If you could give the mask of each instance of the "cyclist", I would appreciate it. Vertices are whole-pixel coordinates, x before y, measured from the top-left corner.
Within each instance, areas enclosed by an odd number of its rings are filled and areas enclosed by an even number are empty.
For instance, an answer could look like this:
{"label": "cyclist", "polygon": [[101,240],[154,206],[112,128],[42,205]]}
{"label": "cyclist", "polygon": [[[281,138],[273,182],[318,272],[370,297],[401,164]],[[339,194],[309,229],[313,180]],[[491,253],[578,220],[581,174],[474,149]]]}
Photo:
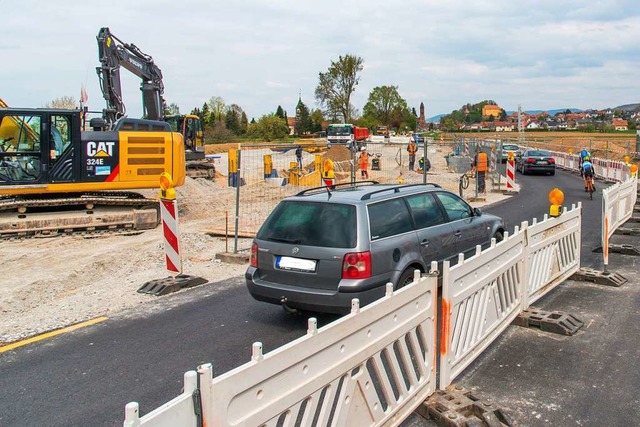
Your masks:
{"label": "cyclist", "polygon": [[582,176],[583,176],[585,184],[585,192],[591,191],[595,191],[595,182],[594,184],[595,173],[593,165],[590,161],[590,156],[586,156],[583,160],[581,167],[580,166]]}
{"label": "cyclist", "polygon": [[579,154],[580,164],[582,164],[582,163],[586,157],[590,157],[590,153],[586,148],[582,148],[582,149]]}

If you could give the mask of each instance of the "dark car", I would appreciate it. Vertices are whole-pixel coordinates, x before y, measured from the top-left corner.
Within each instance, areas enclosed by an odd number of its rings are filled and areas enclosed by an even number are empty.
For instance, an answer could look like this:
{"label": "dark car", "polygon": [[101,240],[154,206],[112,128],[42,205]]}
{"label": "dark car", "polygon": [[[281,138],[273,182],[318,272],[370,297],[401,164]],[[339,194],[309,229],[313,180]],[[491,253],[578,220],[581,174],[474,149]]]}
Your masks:
{"label": "dark car", "polygon": [[516,155],[516,169],[520,171],[524,175],[531,173],[542,173],[554,175],[556,166],[555,161],[550,152],[546,150],[532,149],[528,149],[520,154]]}
{"label": "dark car", "polygon": [[400,185],[348,184],[333,190],[323,187],[307,190],[281,201],[258,231],[251,248],[250,265],[245,274],[246,284],[250,293],[256,300],[282,305],[286,310],[296,309],[335,313],[348,313],[351,307],[351,299],[356,298],[364,305],[384,296],[386,283],[393,283],[396,289],[412,282],[414,269],[427,272],[431,262],[457,258],[457,253],[474,251],[477,245],[488,245],[493,237],[499,242],[503,238],[505,227],[502,219],[473,208],[457,195],[434,184]]}

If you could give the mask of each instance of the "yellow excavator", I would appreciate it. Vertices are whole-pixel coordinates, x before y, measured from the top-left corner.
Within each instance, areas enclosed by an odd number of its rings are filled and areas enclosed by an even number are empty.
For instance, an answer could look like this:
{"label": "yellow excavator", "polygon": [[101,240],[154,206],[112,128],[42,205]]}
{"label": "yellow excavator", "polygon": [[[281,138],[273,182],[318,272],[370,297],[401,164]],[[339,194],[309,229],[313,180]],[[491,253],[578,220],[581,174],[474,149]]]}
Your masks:
{"label": "yellow excavator", "polygon": [[112,127],[127,113],[122,97],[120,69],[123,68],[142,79],[140,89],[142,93],[143,107],[143,117],[153,120],[164,121],[170,124],[172,130],[182,134],[185,142],[185,149],[187,176],[195,177],[215,178],[215,166],[206,160],[204,148],[204,136],[203,127],[199,117],[193,114],[183,115],[165,115],[168,109],[163,95],[164,89],[161,70],[154,62],[152,57],[142,52],[136,45],[123,42],[110,32],[109,28],[103,26],[97,36],[100,64],[96,69],[99,76],[101,90],[107,105],[102,115],[106,121],[107,129]]}
{"label": "yellow excavator", "polygon": [[82,131],[82,110],[0,108],[0,238],[7,237],[54,234],[62,232],[155,228],[159,221],[157,199],[150,199],[127,190],[159,188],[159,177],[164,172],[170,173],[176,185],[183,185],[185,177],[184,141],[181,133],[172,132],[169,123],[149,120],[122,118],[112,130],[105,130],[99,126],[90,131]]}

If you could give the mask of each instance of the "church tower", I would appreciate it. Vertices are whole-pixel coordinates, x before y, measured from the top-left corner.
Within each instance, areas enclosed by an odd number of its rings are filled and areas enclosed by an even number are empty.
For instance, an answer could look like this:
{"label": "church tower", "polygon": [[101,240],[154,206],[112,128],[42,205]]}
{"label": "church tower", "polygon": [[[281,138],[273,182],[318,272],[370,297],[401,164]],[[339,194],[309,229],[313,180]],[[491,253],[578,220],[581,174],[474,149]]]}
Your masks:
{"label": "church tower", "polygon": [[424,129],[428,126],[426,125],[425,110],[424,104],[425,103],[421,102],[420,107],[420,113],[418,121],[418,126],[420,129]]}

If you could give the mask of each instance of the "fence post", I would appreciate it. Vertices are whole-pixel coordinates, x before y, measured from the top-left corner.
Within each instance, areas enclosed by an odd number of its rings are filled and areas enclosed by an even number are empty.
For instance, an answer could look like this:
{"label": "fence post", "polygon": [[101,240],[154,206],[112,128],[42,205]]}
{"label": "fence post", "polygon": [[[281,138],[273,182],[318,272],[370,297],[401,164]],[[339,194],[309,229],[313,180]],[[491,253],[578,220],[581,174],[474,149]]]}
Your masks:
{"label": "fence post", "polygon": [[239,143],[237,153],[237,167],[236,192],[235,217],[234,222],[235,226],[234,235],[234,255],[238,252],[239,218],[240,199],[241,175],[240,173],[241,169],[241,147]]}
{"label": "fence post", "polygon": [[350,182],[353,186],[356,180],[356,146],[355,141],[352,141],[351,144],[350,150],[351,154],[350,169]]}
{"label": "fence post", "polygon": [[422,173],[423,171],[423,184],[427,184],[427,174],[426,167],[428,158],[428,154],[427,150],[428,146],[427,138],[425,135],[424,140],[424,147]]}

